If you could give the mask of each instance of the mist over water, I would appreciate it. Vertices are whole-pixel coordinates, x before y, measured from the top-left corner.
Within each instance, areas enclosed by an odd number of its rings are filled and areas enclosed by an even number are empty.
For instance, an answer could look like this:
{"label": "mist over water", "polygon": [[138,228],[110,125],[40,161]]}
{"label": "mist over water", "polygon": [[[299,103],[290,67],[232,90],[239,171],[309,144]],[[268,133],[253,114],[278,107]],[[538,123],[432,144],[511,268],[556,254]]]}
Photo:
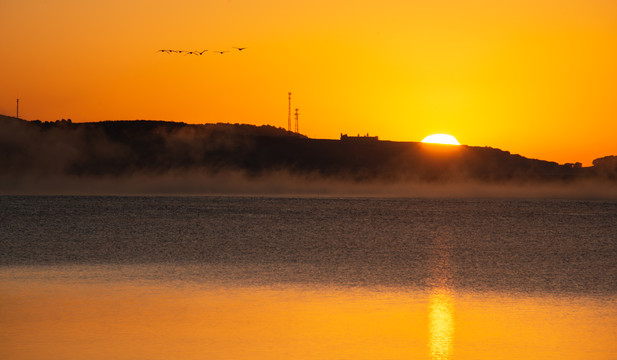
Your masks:
{"label": "mist over water", "polygon": [[541,199],[545,198],[560,199],[617,199],[617,183],[599,180],[584,180],[568,182],[527,183],[523,182],[490,183],[467,180],[456,180],[433,183],[417,181],[356,181],[324,178],[318,174],[300,175],[283,171],[251,176],[239,171],[228,170],[215,173],[203,171],[170,171],[163,174],[137,173],[127,176],[70,176],[60,175],[38,176],[0,176],[0,195],[89,195],[112,196],[116,195],[133,196],[161,195],[166,196],[211,196],[215,195],[254,196],[372,197],[405,198],[502,198]]}

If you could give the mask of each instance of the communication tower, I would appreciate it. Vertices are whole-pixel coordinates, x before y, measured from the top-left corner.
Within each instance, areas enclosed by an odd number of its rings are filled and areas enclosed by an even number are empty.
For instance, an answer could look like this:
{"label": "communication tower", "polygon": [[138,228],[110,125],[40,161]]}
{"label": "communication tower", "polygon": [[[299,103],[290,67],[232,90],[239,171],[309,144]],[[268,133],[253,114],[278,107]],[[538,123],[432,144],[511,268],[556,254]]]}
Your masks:
{"label": "communication tower", "polygon": [[16,104],[16,118],[19,118],[19,100],[17,97]]}
{"label": "communication tower", "polygon": [[288,131],[291,131],[291,92],[289,92],[288,95]]}
{"label": "communication tower", "polygon": [[296,108],[295,111],[295,132],[298,133],[299,133],[298,117],[299,117],[298,108]]}

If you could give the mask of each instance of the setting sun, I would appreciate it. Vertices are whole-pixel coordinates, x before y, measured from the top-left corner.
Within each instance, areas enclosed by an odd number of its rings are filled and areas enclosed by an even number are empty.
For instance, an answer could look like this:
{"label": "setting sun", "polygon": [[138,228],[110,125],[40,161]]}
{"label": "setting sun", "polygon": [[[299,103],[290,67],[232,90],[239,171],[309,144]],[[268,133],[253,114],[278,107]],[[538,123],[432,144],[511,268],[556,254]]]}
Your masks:
{"label": "setting sun", "polygon": [[454,136],[446,134],[434,134],[426,137],[421,141],[424,143],[442,144],[451,145],[460,145],[460,144]]}

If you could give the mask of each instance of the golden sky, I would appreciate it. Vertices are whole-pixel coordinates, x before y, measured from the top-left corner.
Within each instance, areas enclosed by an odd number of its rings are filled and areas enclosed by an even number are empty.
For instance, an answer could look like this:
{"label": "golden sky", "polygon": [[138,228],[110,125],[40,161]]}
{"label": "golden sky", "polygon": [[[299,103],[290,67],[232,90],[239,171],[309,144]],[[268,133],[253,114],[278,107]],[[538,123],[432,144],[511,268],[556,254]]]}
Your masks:
{"label": "golden sky", "polygon": [[[147,0],[0,0],[0,114],[15,115],[16,98],[20,98],[20,117],[27,119],[89,121],[113,119],[156,119],[194,123],[227,122],[287,127],[287,91],[293,92],[293,107],[300,109],[300,132],[314,138],[338,138],[341,133],[378,135],[383,140],[418,141],[432,133],[453,134],[462,144],[495,147],[529,157],[560,162],[582,162],[589,166],[594,158],[617,153],[617,2],[613,0],[377,0],[259,0]],[[159,53],[157,49],[202,50],[234,50],[222,55],[208,52],[201,56]],[[247,47],[241,53],[232,47]]]}

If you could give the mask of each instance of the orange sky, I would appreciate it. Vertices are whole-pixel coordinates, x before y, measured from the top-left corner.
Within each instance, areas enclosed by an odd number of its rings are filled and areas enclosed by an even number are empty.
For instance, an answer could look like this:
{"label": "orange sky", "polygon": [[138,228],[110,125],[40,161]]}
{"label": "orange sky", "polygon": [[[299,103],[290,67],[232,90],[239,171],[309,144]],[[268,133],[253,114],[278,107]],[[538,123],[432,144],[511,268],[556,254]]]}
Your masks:
{"label": "orange sky", "polygon": [[[81,0],[1,0],[0,5],[0,114],[15,115],[15,99],[20,98],[20,117],[27,119],[89,121],[112,119],[157,119],[197,123],[224,122],[287,126],[287,91],[293,92],[293,106],[300,108],[300,132],[314,138],[338,138],[340,133],[379,135],[382,140],[417,141],[432,133],[454,134],[462,144],[496,147],[533,158],[590,165],[594,158],[617,153],[617,3],[613,0],[419,0],[299,0],[207,0],[146,1],[132,0],[85,1]],[[225,50],[244,45],[247,50],[197,56],[156,53],[158,49]]]}

